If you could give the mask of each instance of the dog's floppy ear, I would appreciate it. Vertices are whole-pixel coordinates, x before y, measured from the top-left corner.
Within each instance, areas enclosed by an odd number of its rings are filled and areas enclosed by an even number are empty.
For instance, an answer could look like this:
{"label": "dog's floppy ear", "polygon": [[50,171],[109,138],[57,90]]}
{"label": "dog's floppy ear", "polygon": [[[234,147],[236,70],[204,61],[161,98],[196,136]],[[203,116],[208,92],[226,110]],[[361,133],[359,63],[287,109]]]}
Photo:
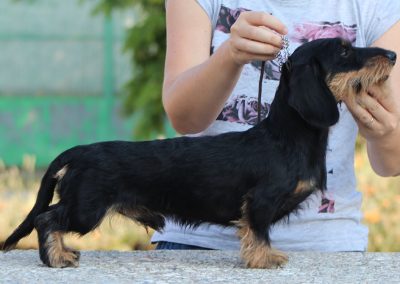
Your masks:
{"label": "dog's floppy ear", "polygon": [[310,124],[316,127],[327,127],[331,126],[337,122],[339,118],[339,114],[336,100],[326,84],[324,78],[320,65],[314,58],[310,64],[298,66],[291,65],[289,85],[290,92],[288,100],[289,105],[298,112],[301,117]]}

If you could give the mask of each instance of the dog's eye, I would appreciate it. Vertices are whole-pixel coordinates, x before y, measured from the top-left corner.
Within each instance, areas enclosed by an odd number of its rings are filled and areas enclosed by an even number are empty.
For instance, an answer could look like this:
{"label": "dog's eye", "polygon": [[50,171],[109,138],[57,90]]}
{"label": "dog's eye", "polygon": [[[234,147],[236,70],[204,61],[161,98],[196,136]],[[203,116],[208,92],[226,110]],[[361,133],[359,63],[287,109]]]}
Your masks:
{"label": "dog's eye", "polygon": [[350,48],[346,46],[343,46],[341,54],[342,57],[347,58],[350,54]]}

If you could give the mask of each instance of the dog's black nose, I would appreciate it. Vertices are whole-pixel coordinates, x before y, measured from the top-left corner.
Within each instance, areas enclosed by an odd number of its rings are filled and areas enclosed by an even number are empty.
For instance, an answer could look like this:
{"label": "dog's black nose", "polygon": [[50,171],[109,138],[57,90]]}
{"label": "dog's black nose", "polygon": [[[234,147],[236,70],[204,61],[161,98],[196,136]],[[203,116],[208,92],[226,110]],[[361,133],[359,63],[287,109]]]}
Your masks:
{"label": "dog's black nose", "polygon": [[395,64],[397,56],[395,52],[389,51],[387,51],[385,55],[391,62],[393,64]]}

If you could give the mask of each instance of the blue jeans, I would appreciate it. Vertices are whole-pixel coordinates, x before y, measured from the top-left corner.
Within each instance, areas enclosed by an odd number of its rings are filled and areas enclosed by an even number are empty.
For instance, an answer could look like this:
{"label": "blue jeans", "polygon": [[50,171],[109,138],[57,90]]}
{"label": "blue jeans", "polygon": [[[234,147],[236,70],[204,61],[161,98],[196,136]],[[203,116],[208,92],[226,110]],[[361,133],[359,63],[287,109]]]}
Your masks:
{"label": "blue jeans", "polygon": [[182,244],[178,243],[164,241],[161,241],[157,242],[156,250],[210,250],[212,249],[197,246],[191,245]]}

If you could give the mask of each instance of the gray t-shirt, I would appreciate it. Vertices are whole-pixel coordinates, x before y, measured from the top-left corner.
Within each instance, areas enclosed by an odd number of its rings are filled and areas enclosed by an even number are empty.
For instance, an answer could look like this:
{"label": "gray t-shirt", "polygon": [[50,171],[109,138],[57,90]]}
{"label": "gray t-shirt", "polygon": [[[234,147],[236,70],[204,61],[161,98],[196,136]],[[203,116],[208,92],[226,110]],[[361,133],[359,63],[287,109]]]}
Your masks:
{"label": "gray t-shirt", "polygon": [[[340,122],[331,128],[327,155],[328,189],[324,196],[318,191],[305,201],[302,208],[297,215],[291,215],[288,223],[281,222],[274,225],[271,231],[272,246],[283,250],[294,251],[305,250],[328,251],[363,251],[367,248],[368,230],[361,222],[362,215],[360,210],[362,195],[357,190],[354,169],[354,147],[358,130],[355,122],[345,105],[340,104]],[[216,50],[230,35],[230,28],[241,12],[247,10],[270,12],[282,21],[289,29],[288,39],[291,53],[298,46],[305,42],[320,38],[333,37],[346,38],[356,46],[362,47],[369,46],[400,19],[400,0],[327,0],[321,1],[293,0],[196,0],[209,17],[213,27],[212,50]],[[260,62],[253,62],[246,65],[237,84],[216,121],[207,129],[198,135],[213,135],[225,132],[245,130],[255,124],[257,115],[256,106]],[[151,241],[167,241],[218,249],[239,249],[239,241],[232,227],[224,228],[216,225],[204,224],[196,229],[186,229],[168,221],[163,233],[156,232]],[[269,107],[273,99],[280,75],[278,61],[267,62],[262,109],[264,115],[268,115]]]}

